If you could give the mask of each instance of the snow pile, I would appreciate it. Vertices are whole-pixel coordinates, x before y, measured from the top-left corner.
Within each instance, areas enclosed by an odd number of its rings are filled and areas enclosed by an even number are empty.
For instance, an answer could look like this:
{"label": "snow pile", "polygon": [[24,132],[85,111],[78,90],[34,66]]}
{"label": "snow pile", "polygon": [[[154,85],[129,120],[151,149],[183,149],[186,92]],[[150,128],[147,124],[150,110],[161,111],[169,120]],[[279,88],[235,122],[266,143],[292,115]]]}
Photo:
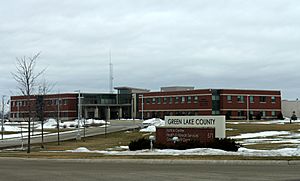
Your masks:
{"label": "snow pile", "polygon": [[84,147],[80,147],[74,150],[66,150],[66,152],[78,152],[76,153],[81,152],[92,152],[90,150]]}
{"label": "snow pile", "polygon": [[149,126],[164,126],[165,125],[165,121],[158,118],[153,118],[151,119],[150,119],[143,121],[143,126],[146,126],[144,127]]}
{"label": "snow pile", "polygon": [[144,128],[139,131],[141,132],[156,132],[156,126],[149,126],[146,128]]}
{"label": "snow pile", "polygon": [[[85,124],[88,125],[105,125],[106,123],[109,124],[111,123],[107,121],[107,122],[103,120],[90,119],[86,119],[88,120],[85,120]],[[82,121],[82,124],[84,124],[84,121]]]}
{"label": "snow pile", "polygon": [[151,119],[150,119],[143,121],[143,126],[147,128],[145,128],[140,130],[140,132],[156,132],[156,127],[159,126],[163,126],[165,125],[165,121],[158,118],[153,118]]}
{"label": "snow pile", "polygon": [[235,139],[243,139],[250,138],[265,137],[275,136],[282,135],[287,135],[291,133],[287,131],[266,131],[262,132],[254,133],[249,133],[243,134],[236,136],[232,136],[228,138]]}
{"label": "snow pile", "polygon": [[[57,123],[56,119],[50,118],[44,121],[44,123],[43,128],[46,129],[52,129],[57,128]],[[41,123],[39,124],[38,125],[36,129],[42,129]]]}
{"label": "snow pile", "polygon": [[216,155],[229,155],[244,156],[263,157],[267,157],[288,156],[286,157],[293,156],[300,156],[300,148],[286,148],[274,150],[257,150],[244,148],[240,148],[237,152],[233,152],[216,149],[206,148],[199,148],[183,150],[163,149],[165,150],[155,149],[151,151],[149,150],[127,151],[99,151],[97,150],[91,151],[86,148],[82,147],[81,147],[74,150],[68,150],[65,152],[80,152],[99,153],[107,155],[168,155],[172,156],[187,155],[201,156]]}

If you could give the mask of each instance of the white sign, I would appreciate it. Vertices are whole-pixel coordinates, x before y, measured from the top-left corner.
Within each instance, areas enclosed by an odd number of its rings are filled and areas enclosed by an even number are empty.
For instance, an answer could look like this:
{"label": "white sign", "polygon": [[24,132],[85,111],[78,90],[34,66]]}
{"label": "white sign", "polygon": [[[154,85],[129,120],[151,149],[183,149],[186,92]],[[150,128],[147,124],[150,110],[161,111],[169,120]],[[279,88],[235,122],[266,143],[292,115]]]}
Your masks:
{"label": "white sign", "polygon": [[215,137],[218,138],[225,138],[225,129],[226,131],[225,124],[225,116],[165,116],[165,126],[170,127],[190,128],[215,128]]}

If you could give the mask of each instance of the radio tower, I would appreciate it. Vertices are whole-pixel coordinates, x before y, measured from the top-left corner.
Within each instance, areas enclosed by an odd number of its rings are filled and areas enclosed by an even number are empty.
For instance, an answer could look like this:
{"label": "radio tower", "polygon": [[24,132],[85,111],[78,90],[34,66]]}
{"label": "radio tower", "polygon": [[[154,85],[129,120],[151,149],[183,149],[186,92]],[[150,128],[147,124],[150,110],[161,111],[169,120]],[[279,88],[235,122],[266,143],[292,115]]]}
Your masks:
{"label": "radio tower", "polygon": [[113,93],[113,65],[111,61],[111,49],[109,52],[109,89],[110,93]]}

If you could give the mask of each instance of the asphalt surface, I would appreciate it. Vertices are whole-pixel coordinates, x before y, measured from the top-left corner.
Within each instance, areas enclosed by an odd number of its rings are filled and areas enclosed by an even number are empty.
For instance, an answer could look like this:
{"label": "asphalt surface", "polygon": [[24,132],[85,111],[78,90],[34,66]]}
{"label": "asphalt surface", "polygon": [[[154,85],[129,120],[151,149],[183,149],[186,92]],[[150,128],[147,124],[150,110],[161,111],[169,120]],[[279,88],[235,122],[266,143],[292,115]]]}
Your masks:
{"label": "asphalt surface", "polygon": [[120,181],[124,180],[137,181],[157,181],[162,180],[166,181],[170,180],[175,181],[184,180],[188,181],[199,180],[212,180],[216,181],[220,180],[231,181],[237,180],[246,181],[250,180],[277,181],[300,181],[300,162],[291,162],[283,161],[279,162],[273,161],[222,161],[179,161],[157,160],[55,160],[21,159],[0,158],[0,180],[21,181],[41,181],[39,180],[48,181],[53,180],[57,181],[64,180],[80,181],[85,180],[89,181],[98,180]]}
{"label": "asphalt surface", "polygon": [[[107,133],[122,131],[133,129],[140,127],[141,125],[140,121],[126,121],[112,120],[114,121],[110,121],[111,125],[107,127],[106,131],[104,127],[94,127],[86,128],[86,134],[85,132],[86,137],[104,134]],[[18,139],[10,139],[0,140],[0,149],[5,148],[17,146],[21,146],[22,142],[21,139],[17,138]],[[77,135],[77,130],[75,130],[71,132],[61,132],[60,135],[60,140],[62,141],[76,139]],[[57,140],[57,133],[53,133],[49,135],[44,135],[44,142],[56,142]],[[32,137],[31,140],[31,144],[37,143],[41,143],[42,139],[40,135],[39,137]],[[82,138],[84,134],[84,129],[82,128],[81,127],[80,134]],[[25,136],[23,141],[25,146],[27,143],[27,136]]]}

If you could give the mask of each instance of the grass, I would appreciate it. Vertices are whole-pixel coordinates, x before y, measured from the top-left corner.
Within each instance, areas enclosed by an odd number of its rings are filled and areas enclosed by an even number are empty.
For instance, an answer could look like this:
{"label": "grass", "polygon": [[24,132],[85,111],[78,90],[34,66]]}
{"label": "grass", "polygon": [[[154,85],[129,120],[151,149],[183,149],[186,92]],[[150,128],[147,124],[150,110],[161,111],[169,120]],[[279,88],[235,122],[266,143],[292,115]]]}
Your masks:
{"label": "grass", "polygon": [[[73,150],[79,147],[85,147],[90,150],[104,150],[108,148],[113,148],[119,146],[126,146],[131,142],[129,141],[134,140],[140,138],[141,138],[148,135],[146,135],[137,131],[134,131],[130,132],[119,132],[107,134],[107,136],[103,135],[96,136],[92,137],[88,137],[79,141],[73,140],[66,141],[62,142],[58,146],[57,142],[49,143],[44,144],[45,149],[48,151],[58,151],[69,150]],[[40,151],[39,145],[32,145],[37,147],[32,151]]]}

